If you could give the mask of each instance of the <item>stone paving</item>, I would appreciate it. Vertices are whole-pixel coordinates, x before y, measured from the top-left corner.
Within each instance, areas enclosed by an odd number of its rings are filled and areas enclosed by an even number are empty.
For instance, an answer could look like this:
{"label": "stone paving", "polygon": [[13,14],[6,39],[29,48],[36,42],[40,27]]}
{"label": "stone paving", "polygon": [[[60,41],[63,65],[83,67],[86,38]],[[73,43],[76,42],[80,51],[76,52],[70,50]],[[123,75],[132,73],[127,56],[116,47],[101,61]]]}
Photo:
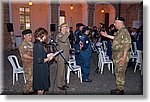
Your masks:
{"label": "stone paving", "polygon": [[[56,77],[57,67],[57,63],[52,63],[54,64],[50,65],[50,74],[51,86],[46,94],[47,95],[110,95],[110,90],[115,88],[115,78],[113,74],[112,75],[110,70],[108,70],[107,66],[105,66],[103,74],[97,73],[95,71],[97,67],[97,56],[94,52],[92,61],[90,77],[92,80],[92,82],[90,83],[80,83],[80,81],[77,77],[77,74],[75,74],[71,73],[69,85],[69,88],[65,91],[59,90],[56,85]],[[4,82],[3,88],[3,92],[0,94],[7,95],[21,95],[23,92],[23,86],[24,82],[23,77],[20,73],[19,77],[19,81],[14,83],[16,84],[14,85],[12,85],[12,68],[10,64],[7,59],[7,56],[11,54],[13,54],[18,55],[18,51],[6,51],[2,54],[4,54],[3,62],[4,62],[3,72],[4,78],[3,84]],[[125,91],[125,95],[143,95],[143,77],[144,76],[140,75],[140,71],[137,68],[137,71],[135,73],[133,72],[134,68],[134,63],[127,68],[126,77]]]}

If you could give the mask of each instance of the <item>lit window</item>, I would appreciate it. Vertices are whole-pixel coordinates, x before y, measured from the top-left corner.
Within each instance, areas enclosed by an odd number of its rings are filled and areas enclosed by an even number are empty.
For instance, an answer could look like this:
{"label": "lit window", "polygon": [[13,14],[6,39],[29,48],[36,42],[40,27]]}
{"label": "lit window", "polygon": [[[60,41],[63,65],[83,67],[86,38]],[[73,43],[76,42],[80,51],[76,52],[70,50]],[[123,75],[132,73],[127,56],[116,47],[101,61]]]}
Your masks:
{"label": "lit window", "polygon": [[31,29],[31,25],[30,14],[30,8],[28,7],[21,7],[19,8],[20,20],[20,30],[29,29]]}

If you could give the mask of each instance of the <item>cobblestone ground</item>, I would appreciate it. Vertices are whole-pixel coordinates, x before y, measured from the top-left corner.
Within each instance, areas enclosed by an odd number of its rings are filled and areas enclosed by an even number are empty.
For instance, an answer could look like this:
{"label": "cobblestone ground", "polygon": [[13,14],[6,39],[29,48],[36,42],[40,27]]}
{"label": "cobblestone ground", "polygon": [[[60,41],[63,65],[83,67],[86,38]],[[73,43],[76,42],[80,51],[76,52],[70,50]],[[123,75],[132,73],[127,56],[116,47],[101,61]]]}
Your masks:
{"label": "cobblestone ground", "polygon": [[[50,65],[50,74],[51,86],[46,94],[47,95],[110,95],[110,90],[115,88],[115,79],[113,73],[112,75],[110,70],[108,70],[107,66],[105,66],[103,74],[98,73],[98,75],[95,71],[97,68],[97,56],[94,52],[92,61],[90,77],[92,80],[92,82],[90,83],[80,83],[80,81],[77,77],[77,74],[75,74],[71,73],[69,85],[69,88],[65,91],[59,90],[56,85],[56,77],[57,67],[57,63],[52,63],[54,64]],[[23,88],[24,82],[23,77],[20,73],[19,77],[19,81],[14,83],[16,84],[14,85],[12,85],[12,68],[10,64],[7,59],[7,56],[11,54],[13,54],[18,55],[18,51],[10,51],[8,52],[4,52],[4,56],[3,60],[4,64],[3,70],[4,82],[3,80],[4,85],[3,86],[3,90],[2,94],[5,95],[21,95],[23,92]],[[143,93],[143,77],[144,76],[140,75],[140,71],[137,68],[137,71],[135,73],[133,72],[134,68],[134,64],[132,63],[127,69],[126,75],[125,94],[128,95],[142,95]]]}

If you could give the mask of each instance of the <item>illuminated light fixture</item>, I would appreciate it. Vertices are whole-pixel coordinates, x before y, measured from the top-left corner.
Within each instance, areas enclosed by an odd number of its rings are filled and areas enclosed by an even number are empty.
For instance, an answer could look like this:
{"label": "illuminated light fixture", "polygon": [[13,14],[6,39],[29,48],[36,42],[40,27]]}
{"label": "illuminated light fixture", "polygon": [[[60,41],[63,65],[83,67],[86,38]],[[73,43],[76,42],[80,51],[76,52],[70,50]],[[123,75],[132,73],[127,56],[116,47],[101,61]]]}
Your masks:
{"label": "illuminated light fixture", "polygon": [[33,5],[32,1],[29,1],[28,5],[29,3],[29,6],[32,6]]}
{"label": "illuminated light fixture", "polygon": [[101,13],[104,13],[105,11],[103,8],[103,3],[102,6]]}
{"label": "illuminated light fixture", "polygon": [[102,7],[101,13],[104,13],[105,12],[103,8]]}
{"label": "illuminated light fixture", "polygon": [[70,8],[72,11],[73,9],[73,5],[71,3]]}

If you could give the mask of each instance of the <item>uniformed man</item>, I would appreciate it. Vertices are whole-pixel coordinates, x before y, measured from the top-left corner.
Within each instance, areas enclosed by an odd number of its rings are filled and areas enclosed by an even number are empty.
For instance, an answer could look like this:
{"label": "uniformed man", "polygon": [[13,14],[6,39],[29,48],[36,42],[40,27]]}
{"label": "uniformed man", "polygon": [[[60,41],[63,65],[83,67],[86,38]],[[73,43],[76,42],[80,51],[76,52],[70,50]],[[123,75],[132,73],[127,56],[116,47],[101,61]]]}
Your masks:
{"label": "uniformed man", "polygon": [[20,46],[19,45],[19,50],[21,57],[24,70],[26,79],[26,83],[25,83],[23,91],[25,92],[22,94],[33,94],[32,87],[32,78],[33,74],[32,76],[33,64],[33,50],[32,35],[32,31],[29,29],[27,29],[22,32],[23,40]]}
{"label": "uniformed man", "polygon": [[112,56],[115,67],[115,71],[116,85],[116,89],[112,90],[111,89],[111,94],[116,95],[123,95],[124,93],[125,77],[125,75],[127,64],[129,60],[130,55],[129,50],[131,46],[131,40],[130,35],[124,24],[125,19],[122,17],[117,17],[115,20],[114,25],[115,27],[118,31],[114,33],[114,36],[109,35],[108,36],[106,32],[101,32],[102,35],[109,38],[113,39],[112,50]]}
{"label": "uniformed man", "polygon": [[80,43],[80,38],[82,35],[82,30],[84,26],[85,25],[81,23],[77,23],[76,26],[77,30],[76,28],[75,35],[75,51],[76,49],[75,53],[75,57],[76,63],[77,65],[81,65],[81,64],[80,61],[81,63],[80,58],[80,48],[79,41]]}
{"label": "uniformed man", "polygon": [[80,47],[80,57],[81,61],[80,59],[81,63],[81,67],[82,75],[83,82],[93,82],[91,81],[93,80],[89,79],[90,71],[91,63],[92,53],[92,49],[90,40],[88,36],[90,31],[89,27],[87,26],[85,27],[84,27],[82,31],[83,33],[83,34],[80,38],[80,43],[79,41]]}
{"label": "uniformed man", "polygon": [[[66,23],[62,23],[60,26],[60,31],[61,29],[60,33],[58,33],[56,37],[56,42],[57,40],[59,47],[58,45],[58,50],[64,49],[63,56],[66,60],[68,60],[69,54],[70,45],[68,44],[70,44],[69,41],[69,31],[68,24]],[[57,85],[60,90],[65,90],[69,87],[66,85],[66,76],[65,78],[66,74],[66,67],[65,63],[66,63],[64,59],[60,56],[58,56],[57,63],[58,63],[57,78]]]}

